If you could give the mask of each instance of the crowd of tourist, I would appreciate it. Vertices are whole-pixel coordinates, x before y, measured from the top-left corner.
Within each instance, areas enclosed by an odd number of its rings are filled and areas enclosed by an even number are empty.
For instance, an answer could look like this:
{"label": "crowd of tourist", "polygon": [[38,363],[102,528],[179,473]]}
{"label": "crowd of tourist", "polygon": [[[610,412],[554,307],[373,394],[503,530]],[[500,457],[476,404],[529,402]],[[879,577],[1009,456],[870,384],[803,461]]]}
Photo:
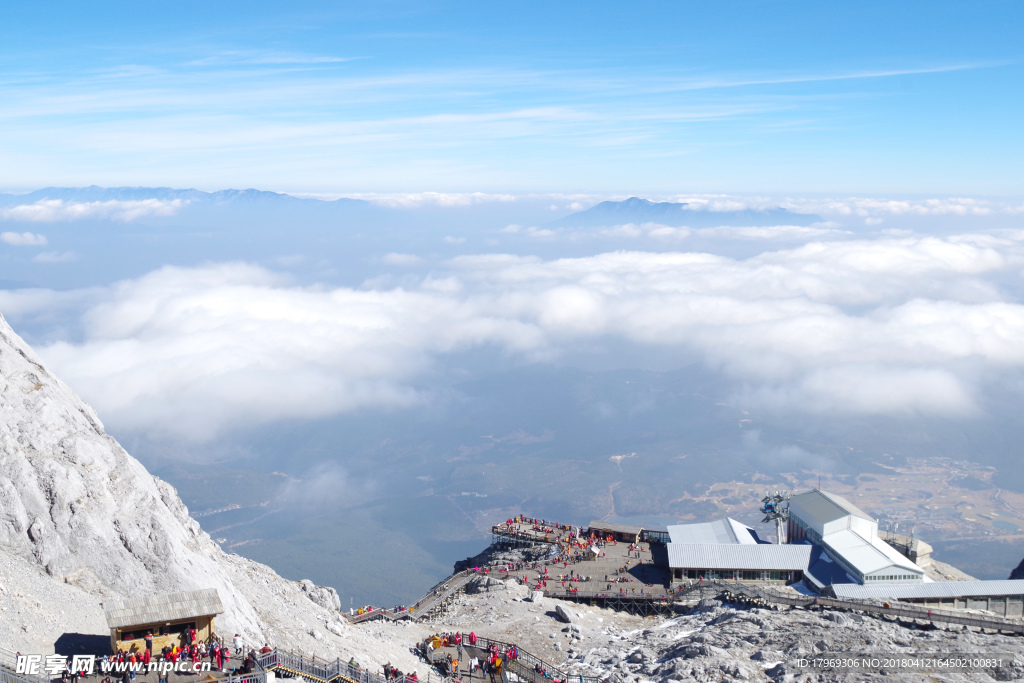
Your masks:
{"label": "crowd of tourist", "polygon": [[[498,643],[490,643],[486,648],[479,645],[475,632],[465,635],[457,632],[435,634],[424,641],[424,653],[427,659],[438,666],[442,674],[458,683],[462,682],[461,675],[465,674],[470,681],[476,674],[483,678],[488,675],[493,679],[501,676],[503,669],[507,664],[519,659],[518,645],[506,645],[503,650]],[[433,652],[445,648],[455,648],[455,654],[448,652],[439,661]],[[479,654],[485,655],[482,659]]]}

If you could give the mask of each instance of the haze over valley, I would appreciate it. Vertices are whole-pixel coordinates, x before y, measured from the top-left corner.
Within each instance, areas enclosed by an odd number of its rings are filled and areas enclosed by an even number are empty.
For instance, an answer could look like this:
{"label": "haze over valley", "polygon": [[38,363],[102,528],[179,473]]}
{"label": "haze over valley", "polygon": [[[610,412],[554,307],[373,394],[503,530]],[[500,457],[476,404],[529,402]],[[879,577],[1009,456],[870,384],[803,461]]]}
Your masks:
{"label": "haze over valley", "polygon": [[[173,483],[206,530],[228,549],[337,589],[348,602],[410,601],[484,543],[491,524],[523,511],[564,520],[708,520],[727,514],[754,524],[762,491],[814,486],[819,475],[887,521],[912,526],[951,561],[981,579],[1003,577],[1017,564],[1023,521],[1016,503],[1024,487],[1017,461],[1022,312],[1016,274],[1022,259],[1018,204],[988,200],[891,201],[691,197],[661,204],[640,198],[582,202],[550,197],[423,199],[425,206],[397,207],[390,200],[318,200],[257,191],[205,193],[163,189],[47,189],[3,198],[9,241],[4,257],[19,281],[0,293],[7,320],[97,409],[111,431],[155,473]],[[390,560],[371,574],[350,559],[368,546]],[[47,253],[75,254],[47,271],[37,257]],[[116,248],[94,237],[118,234]]]}

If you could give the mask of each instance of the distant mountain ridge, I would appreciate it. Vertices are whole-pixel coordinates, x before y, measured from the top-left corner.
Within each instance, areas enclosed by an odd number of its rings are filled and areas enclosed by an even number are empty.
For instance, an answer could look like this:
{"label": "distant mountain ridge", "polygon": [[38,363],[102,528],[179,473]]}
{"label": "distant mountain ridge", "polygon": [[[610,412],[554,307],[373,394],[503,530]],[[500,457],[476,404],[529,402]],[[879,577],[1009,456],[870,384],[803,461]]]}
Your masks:
{"label": "distant mountain ridge", "polygon": [[629,224],[655,223],[672,227],[709,227],[722,225],[759,227],[763,226],[790,225],[804,226],[823,221],[822,217],[812,214],[800,214],[782,208],[760,209],[748,209],[737,211],[711,211],[695,207],[688,203],[656,202],[636,197],[631,197],[623,201],[608,201],[602,202],[589,209],[569,215],[551,223],[551,227],[572,227],[576,228],[601,227]]}
{"label": "distant mountain ridge", "polygon": [[288,194],[252,189],[230,189],[208,192],[192,189],[181,189],[166,187],[103,187],[94,185],[86,187],[48,187],[25,194],[0,194],[0,205],[30,204],[43,200],[56,200],[80,202],[135,201],[155,199],[166,201],[180,200],[199,203],[222,204],[310,204],[325,205],[338,204],[371,206],[368,201],[345,198],[330,201],[300,198]]}

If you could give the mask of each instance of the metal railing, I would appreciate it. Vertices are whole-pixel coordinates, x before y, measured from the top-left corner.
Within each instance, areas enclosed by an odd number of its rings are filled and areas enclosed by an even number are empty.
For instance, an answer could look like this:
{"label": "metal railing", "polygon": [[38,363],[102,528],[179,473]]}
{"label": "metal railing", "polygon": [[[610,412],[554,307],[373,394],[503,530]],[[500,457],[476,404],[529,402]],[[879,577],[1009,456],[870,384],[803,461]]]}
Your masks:
{"label": "metal railing", "polygon": [[436,605],[450,597],[456,593],[463,590],[470,580],[477,576],[484,576],[484,574],[478,574],[473,570],[464,570],[464,571],[454,575],[450,579],[450,585],[440,593],[435,595],[428,594],[414,605],[412,618],[417,619],[427,615]]}
{"label": "metal railing", "polygon": [[604,599],[608,600],[665,603],[674,602],[685,596],[718,597],[724,594],[728,597],[732,596],[782,605],[806,608],[818,606],[847,611],[856,611],[879,616],[891,616],[1014,633],[1024,634],[1024,621],[971,615],[956,611],[911,606],[893,601],[888,607],[868,602],[824,597],[784,595],[772,589],[744,583],[714,580],[697,583],[667,595],[645,594],[620,594],[604,592],[582,592],[570,593],[555,591],[545,591],[545,597],[574,599]]}
{"label": "metal railing", "polygon": [[1024,622],[994,617],[982,617],[965,615],[961,612],[905,606],[881,605],[865,602],[824,597],[790,596],[748,585],[714,582],[716,586],[721,587],[725,593],[753,599],[759,599],[770,603],[801,607],[820,606],[849,611],[856,611],[883,616],[890,616],[959,625],[1007,632],[1024,634]]}
{"label": "metal railing", "polygon": [[381,618],[394,621],[404,619],[418,620],[426,616],[439,604],[458,592],[464,589],[467,583],[475,576],[482,575],[471,569],[467,569],[445,578],[429,590],[424,596],[408,609],[400,612],[384,609],[378,609],[355,616],[345,615],[351,623],[358,623]]}
{"label": "metal railing", "polygon": [[[405,675],[389,679],[352,664],[343,662],[339,659],[328,661],[274,648],[271,652],[257,655],[257,664],[267,671],[278,670],[324,683],[330,683],[336,681],[345,681],[349,683],[419,683],[417,680]],[[265,683],[265,673],[262,681],[242,681],[239,683]]]}
{"label": "metal railing", "polygon": [[222,679],[227,683],[266,683],[267,679],[266,673],[261,671],[262,672],[252,672],[247,674],[237,675],[229,675],[226,679]]}
{"label": "metal railing", "polygon": [[0,683],[48,683],[49,679],[42,677],[25,675],[15,673],[16,668],[8,668],[6,664],[0,664]]}
{"label": "metal railing", "polygon": [[256,662],[265,670],[281,670],[326,682],[338,677],[341,667],[339,660],[331,662],[313,657],[312,658],[278,649],[275,649],[268,653],[257,655]]}
{"label": "metal railing", "polygon": [[577,600],[594,599],[605,599],[647,601],[671,603],[686,593],[669,593],[663,594],[645,593],[641,594],[635,593],[627,593],[621,594],[613,592],[603,591],[588,592],[582,591],[571,592],[567,590],[546,590],[543,595],[548,598]]}
{"label": "metal railing", "polygon": [[[496,640],[480,636],[476,636],[476,643],[467,647],[489,651],[492,646],[496,646],[503,659],[503,675],[510,671],[516,674],[520,679],[538,683],[542,683],[546,680],[558,680],[562,682],[577,683],[600,683],[600,678],[569,674],[514,644]],[[514,647],[518,655],[514,659],[508,660],[504,658],[504,653]],[[463,633],[462,638],[464,647],[469,643],[470,635]]]}
{"label": "metal railing", "polygon": [[50,679],[45,676],[22,674],[16,673],[17,667],[17,653],[0,646],[0,683],[48,683]]}

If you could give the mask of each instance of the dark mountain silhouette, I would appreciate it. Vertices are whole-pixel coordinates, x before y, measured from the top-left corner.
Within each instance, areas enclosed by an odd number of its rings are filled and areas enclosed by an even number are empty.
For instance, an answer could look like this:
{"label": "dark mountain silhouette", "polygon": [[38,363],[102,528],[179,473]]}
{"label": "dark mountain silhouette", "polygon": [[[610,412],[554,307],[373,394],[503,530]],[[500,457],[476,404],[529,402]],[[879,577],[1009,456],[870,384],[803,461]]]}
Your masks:
{"label": "dark mountain silhouette", "polygon": [[1010,580],[1019,580],[1024,579],[1024,560],[1022,560],[1020,564],[1012,571],[1009,577]]}

